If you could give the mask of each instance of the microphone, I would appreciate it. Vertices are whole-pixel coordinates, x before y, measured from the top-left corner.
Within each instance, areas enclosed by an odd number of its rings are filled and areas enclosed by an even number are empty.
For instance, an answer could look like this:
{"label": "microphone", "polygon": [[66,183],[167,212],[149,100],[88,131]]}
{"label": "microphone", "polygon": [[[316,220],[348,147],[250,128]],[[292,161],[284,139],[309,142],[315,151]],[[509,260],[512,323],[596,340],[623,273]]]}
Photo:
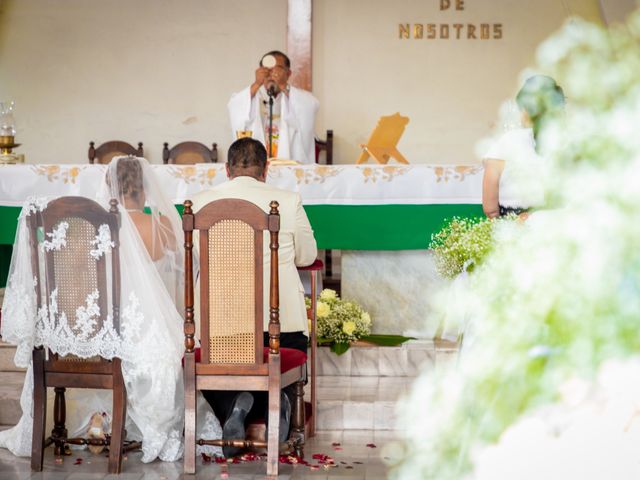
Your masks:
{"label": "microphone", "polygon": [[270,82],[267,87],[267,92],[269,96],[274,97],[277,95],[278,91],[277,86],[275,82]]}

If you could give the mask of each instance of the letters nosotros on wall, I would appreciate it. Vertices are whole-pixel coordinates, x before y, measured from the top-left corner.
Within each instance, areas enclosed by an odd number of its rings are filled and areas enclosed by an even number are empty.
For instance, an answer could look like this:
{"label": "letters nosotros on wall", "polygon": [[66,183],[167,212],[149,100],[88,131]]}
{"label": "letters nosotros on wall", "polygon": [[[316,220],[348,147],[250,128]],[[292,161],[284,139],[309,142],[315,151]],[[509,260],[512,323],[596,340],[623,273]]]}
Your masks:
{"label": "letters nosotros on wall", "polygon": [[399,26],[399,39],[441,39],[498,40],[503,38],[503,26],[499,23],[490,24],[486,23],[479,24],[465,23],[455,23],[451,24],[447,23],[417,23],[411,24],[402,22]]}

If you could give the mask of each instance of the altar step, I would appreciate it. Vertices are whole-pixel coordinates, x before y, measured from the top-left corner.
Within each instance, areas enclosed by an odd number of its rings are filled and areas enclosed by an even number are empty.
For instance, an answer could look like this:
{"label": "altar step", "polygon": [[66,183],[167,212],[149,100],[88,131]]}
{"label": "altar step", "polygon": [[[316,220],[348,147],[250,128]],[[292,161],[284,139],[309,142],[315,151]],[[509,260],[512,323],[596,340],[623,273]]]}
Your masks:
{"label": "altar step", "polygon": [[7,428],[16,424],[19,420],[21,415],[20,398],[25,375],[25,370],[15,366],[13,361],[16,349],[16,347],[0,340],[0,430]]}
{"label": "altar step", "polygon": [[430,340],[415,340],[398,347],[357,346],[350,348],[345,354],[338,356],[325,347],[318,348],[317,407],[317,431],[339,430],[350,431],[358,430],[391,431],[396,430],[396,406],[399,400],[408,395],[417,376],[426,371],[435,371],[445,365],[457,360],[457,350],[456,345],[448,342],[434,342]]}
{"label": "altar step", "polygon": [[[342,430],[359,430],[390,431],[395,430],[396,402],[409,392],[416,376],[424,371],[435,370],[445,364],[457,361],[456,348],[450,344],[435,344],[430,341],[412,341],[400,347],[353,347],[339,357],[325,347],[319,348],[317,385],[318,407],[317,429],[321,431]],[[19,401],[25,375],[24,371],[0,371],[0,426],[16,425],[21,414]],[[12,348],[4,346],[6,352]]]}
{"label": "altar step", "polygon": [[0,425],[5,426],[13,426],[18,422],[21,416],[20,397],[24,381],[25,372],[0,372]]}
{"label": "altar step", "polygon": [[323,376],[318,378],[318,420],[317,427],[318,431],[333,430],[395,430],[396,404],[398,400],[409,392],[414,379],[410,377],[372,377]]}
{"label": "altar step", "polygon": [[[394,378],[390,377],[337,377],[327,376],[318,378],[318,430],[395,430],[395,408],[397,400],[409,392],[414,379],[407,377]],[[25,372],[0,372],[0,426],[14,426],[21,417],[20,396],[24,380]]]}
{"label": "altar step", "polygon": [[25,369],[20,368],[16,367],[14,363],[14,359],[16,347],[0,340],[0,372],[8,372],[25,371]]}

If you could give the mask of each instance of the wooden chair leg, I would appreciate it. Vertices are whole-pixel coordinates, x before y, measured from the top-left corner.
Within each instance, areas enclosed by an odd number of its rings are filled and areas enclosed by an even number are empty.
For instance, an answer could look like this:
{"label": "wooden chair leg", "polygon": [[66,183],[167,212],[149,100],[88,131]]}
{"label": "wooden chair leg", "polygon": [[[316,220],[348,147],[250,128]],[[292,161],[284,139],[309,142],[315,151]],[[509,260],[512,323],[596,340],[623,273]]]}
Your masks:
{"label": "wooden chair leg", "polygon": [[311,274],[311,294],[312,316],[310,336],[310,356],[308,364],[310,368],[311,377],[309,382],[311,407],[310,412],[311,418],[309,432],[309,437],[315,436],[317,412],[316,414],[317,400],[317,383],[316,379],[317,371],[317,294],[319,271],[313,271]]}
{"label": "wooden chair leg", "polygon": [[54,390],[55,394],[54,403],[54,427],[52,433],[52,437],[55,443],[54,454],[57,456],[62,456],[65,452],[66,439],[68,435],[65,425],[66,421],[66,407],[65,396],[66,388],[62,387],[55,387]]}
{"label": "wooden chair leg", "polygon": [[185,408],[185,438],[184,463],[184,474],[195,474],[196,466],[196,400],[195,371],[195,360],[194,353],[185,353],[184,382]]}
{"label": "wooden chair leg", "polygon": [[269,377],[268,404],[268,417],[267,446],[267,477],[277,477],[278,473],[279,449],[279,434],[280,412],[280,356],[270,354],[269,359]]}
{"label": "wooden chair leg", "polygon": [[303,459],[304,453],[305,433],[304,435],[305,421],[304,388],[304,381],[300,380],[294,384],[295,390],[295,397],[293,409],[292,428],[292,438],[297,441],[294,446],[296,455]]}
{"label": "wooden chair leg", "polygon": [[112,431],[109,449],[109,456],[108,471],[112,474],[120,474],[122,469],[123,447],[124,443],[127,400],[126,390],[121,370],[120,359],[113,358],[113,390]]}
{"label": "wooden chair leg", "polygon": [[278,476],[279,447],[279,427],[280,393],[279,391],[274,394],[269,391],[269,403],[268,414],[269,422],[267,436],[267,476]]}
{"label": "wooden chair leg", "polygon": [[43,466],[44,444],[45,440],[44,435],[46,416],[47,402],[46,387],[44,373],[44,351],[40,348],[33,351],[33,372],[34,388],[33,393],[34,397],[33,406],[33,420],[32,443],[31,466],[32,471],[38,472],[42,471]]}

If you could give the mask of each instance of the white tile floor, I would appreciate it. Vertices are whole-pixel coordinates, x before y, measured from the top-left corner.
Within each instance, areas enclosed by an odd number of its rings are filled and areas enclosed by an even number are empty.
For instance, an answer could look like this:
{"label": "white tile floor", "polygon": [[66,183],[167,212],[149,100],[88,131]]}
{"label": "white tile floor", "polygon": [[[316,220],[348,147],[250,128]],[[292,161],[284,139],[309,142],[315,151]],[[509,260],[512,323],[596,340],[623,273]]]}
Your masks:
{"label": "white tile floor", "polygon": [[[264,479],[266,470],[264,462],[256,461],[234,464],[205,463],[198,458],[196,476],[183,476],[182,471],[182,461],[171,463],[157,461],[147,465],[140,462],[140,453],[130,453],[124,463],[123,472],[120,476],[107,476],[107,458],[103,455],[94,455],[85,451],[75,451],[60,464],[55,462],[53,451],[50,447],[45,453],[45,464],[43,473],[31,473],[29,458],[16,458],[6,450],[0,448],[0,480],[21,479],[72,480],[79,479],[88,480],[105,478],[123,480],[173,480],[181,478],[212,479]],[[394,436],[391,432],[369,431],[323,431],[308,441],[305,450],[305,458],[311,465],[280,465],[280,478],[294,480],[339,478],[343,480],[380,480],[386,478],[388,471],[388,464],[395,460],[388,455],[390,450],[387,446],[393,441]],[[313,459],[314,454],[328,455],[334,459],[335,467],[323,467],[317,459]]]}
{"label": "white tile floor", "polygon": [[412,377],[370,377],[320,376],[318,380],[318,426],[323,429],[350,430],[395,430],[395,410],[397,400],[408,393],[414,380]]}

